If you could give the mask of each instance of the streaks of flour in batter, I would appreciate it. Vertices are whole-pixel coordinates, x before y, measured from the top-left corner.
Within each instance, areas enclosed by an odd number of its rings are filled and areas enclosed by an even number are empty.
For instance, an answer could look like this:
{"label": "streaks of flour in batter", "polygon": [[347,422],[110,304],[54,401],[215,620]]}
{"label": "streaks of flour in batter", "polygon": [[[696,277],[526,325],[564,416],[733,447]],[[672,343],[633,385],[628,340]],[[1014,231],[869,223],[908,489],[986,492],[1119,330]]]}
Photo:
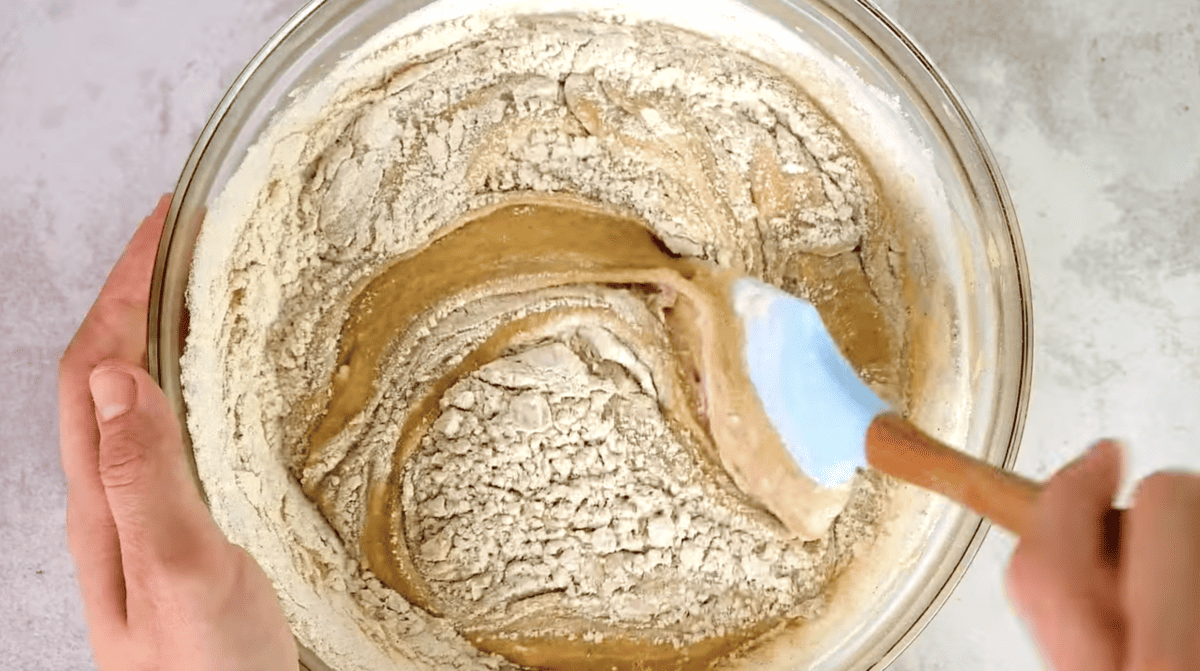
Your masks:
{"label": "streaks of flour in batter", "polygon": [[[319,592],[341,582],[351,596],[338,615],[319,616],[291,607],[292,618],[346,618],[387,655],[398,659],[453,660],[454,668],[474,668],[439,628],[448,623],[464,634],[518,619],[532,596],[562,604],[616,633],[653,620],[678,643],[775,618],[809,615],[819,609],[821,590],[872,533],[883,495],[870,477],[857,482],[851,506],[825,538],[807,545],[737,517],[704,496],[674,434],[626,356],[589,356],[566,331],[495,357],[493,367],[551,346],[588,396],[535,381],[531,389],[505,391],[491,407],[487,365],[457,381],[436,409],[434,429],[425,433],[412,472],[445,473],[443,482],[409,480],[412,516],[403,530],[419,549],[412,569],[425,576],[446,620],[428,619],[437,636],[409,634],[389,623],[420,621],[422,611],[400,609],[393,590],[364,567],[364,525],[373,491],[399,483],[394,457],[415,398],[491,336],[502,321],[533,316],[537,305],[484,300],[482,314],[448,307],[392,338],[358,410],[313,445],[311,431],[329,406],[331,385],[344,370],[337,347],[357,290],[472,212],[531,194],[570,194],[641,219],[672,253],[755,275],[808,296],[828,315],[835,337],[873,344],[847,353],[863,374],[888,396],[902,403],[905,318],[890,257],[904,250],[885,222],[869,171],[835,125],[793,84],[758,62],[678,29],[568,18],[507,19],[481,27],[441,26],[452,46],[413,56],[414,39],[389,48],[406,55],[404,67],[387,67],[329,103],[320,119],[286,137],[231,263],[222,354],[231,376],[254,390],[251,402],[232,396],[226,401],[234,461],[283,457],[331,532],[318,541],[273,516],[265,518],[287,547],[265,561],[300,566],[308,587]],[[504,456],[535,436],[551,449],[517,464]],[[596,297],[585,290],[546,303],[596,308]],[[510,501],[482,484],[518,478]],[[496,524],[538,519],[509,511],[543,511],[543,528]],[[314,637],[322,655],[344,659],[348,653]],[[495,667],[496,658],[479,653],[477,668]],[[300,587],[283,584],[284,600]],[[576,627],[593,638],[601,628]]]}

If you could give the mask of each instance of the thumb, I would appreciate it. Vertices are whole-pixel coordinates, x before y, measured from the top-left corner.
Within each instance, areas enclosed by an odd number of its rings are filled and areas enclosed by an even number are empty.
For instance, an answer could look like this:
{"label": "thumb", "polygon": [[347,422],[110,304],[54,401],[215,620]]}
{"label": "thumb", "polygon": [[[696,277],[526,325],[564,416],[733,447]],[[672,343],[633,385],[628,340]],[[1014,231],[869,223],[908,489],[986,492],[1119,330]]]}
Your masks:
{"label": "thumb", "polygon": [[1072,511],[1086,510],[1089,516],[1096,511],[1105,512],[1112,504],[1120,485],[1122,456],[1120,443],[1113,440],[1101,440],[1094,444],[1088,451],[1055,474],[1048,483],[1047,490],[1054,490],[1054,496],[1077,502]]}
{"label": "thumb", "polygon": [[144,369],[112,359],[101,363],[92,371],[89,381],[100,435],[98,461],[99,473],[116,527],[127,584],[143,581],[162,571],[202,571],[220,561],[229,547],[201,499],[184,452],[179,424],[164,394]]}
{"label": "thumb", "polygon": [[1044,490],[1039,505],[1039,533],[1052,539],[1062,555],[1059,559],[1080,570],[1102,558],[1105,548],[1106,521],[1120,484],[1122,458],[1120,445],[1116,441],[1106,440],[1097,443],[1084,455],[1062,469],[1051,478]]}

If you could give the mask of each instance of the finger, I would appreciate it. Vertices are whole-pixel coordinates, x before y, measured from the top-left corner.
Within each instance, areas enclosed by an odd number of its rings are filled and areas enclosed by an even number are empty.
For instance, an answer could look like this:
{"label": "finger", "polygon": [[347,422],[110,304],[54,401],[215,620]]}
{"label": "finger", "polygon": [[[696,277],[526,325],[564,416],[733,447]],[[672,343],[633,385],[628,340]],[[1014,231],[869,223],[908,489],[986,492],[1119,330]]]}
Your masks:
{"label": "finger", "polygon": [[[68,544],[76,561],[78,579],[91,627],[123,625],[125,614],[125,588],[116,529],[99,476],[97,450],[99,437],[88,386],[88,374],[98,361],[110,358],[139,362],[145,358],[145,319],[150,277],[157,243],[169,203],[169,196],[164,196],[153,214],[144,221],[112,273],[101,295],[60,362],[59,379],[59,419],[61,458],[68,486],[67,507]],[[139,304],[134,287],[140,282],[145,283],[145,296]]]}
{"label": "finger", "polygon": [[1047,484],[1039,500],[1033,525],[1020,542],[1008,569],[1008,585],[1012,598],[1033,630],[1054,669],[1118,670],[1122,657],[1122,622],[1115,564],[1105,559],[1102,552],[1106,518],[1119,483],[1120,463],[1119,446],[1107,440],[1096,445],[1086,455],[1060,470]]}
{"label": "finger", "polygon": [[1129,621],[1129,660],[1133,669],[1173,669],[1194,668],[1195,660],[1200,659],[1200,583],[1200,476],[1180,473],[1157,473],[1138,484],[1131,509],[1127,515],[1122,543],[1123,566],[1122,595]]}
{"label": "finger", "polygon": [[1115,441],[1099,441],[1082,457],[1063,468],[1051,478],[1044,489],[1038,504],[1038,518],[1033,532],[1039,542],[1043,542],[1065,570],[1090,572],[1098,570],[1115,571],[1115,562],[1107,561],[1104,555],[1106,522],[1120,483],[1121,461],[1120,447]]}
{"label": "finger", "polygon": [[117,530],[125,579],[128,588],[127,603],[131,620],[166,586],[184,578],[212,576],[228,560],[229,546],[203,503],[185,457],[179,424],[161,390],[143,368],[123,362],[109,361],[99,365],[90,377],[100,434],[98,471]]}
{"label": "finger", "polygon": [[144,306],[148,304],[149,288],[166,217],[172,201],[172,194],[163,194],[152,212],[137,230],[108,277],[97,302],[106,302],[117,301],[138,304]]}
{"label": "finger", "polygon": [[151,215],[145,219],[135,233],[109,275],[99,295],[64,355],[64,360],[87,364],[88,369],[103,359],[116,357],[133,362],[143,363],[146,355],[146,323],[150,286],[158,247],[171,199],[171,195],[164,195]]}

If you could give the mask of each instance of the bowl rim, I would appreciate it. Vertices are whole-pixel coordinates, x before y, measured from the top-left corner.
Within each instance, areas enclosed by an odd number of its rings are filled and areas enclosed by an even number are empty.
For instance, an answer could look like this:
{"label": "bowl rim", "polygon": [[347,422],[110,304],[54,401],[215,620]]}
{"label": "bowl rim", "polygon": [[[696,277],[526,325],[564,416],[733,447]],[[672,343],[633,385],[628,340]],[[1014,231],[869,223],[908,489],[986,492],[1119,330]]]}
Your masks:
{"label": "bowl rim", "polygon": [[[177,337],[176,329],[162,329],[165,308],[174,307],[186,315],[185,297],[168,295],[166,283],[174,242],[183,225],[179,219],[183,197],[189,190],[199,167],[222,123],[248,84],[257,76],[264,63],[320,10],[341,0],[309,0],[272,35],[240,72],[217,105],[194,144],[172,194],[156,256],[150,289],[147,322],[147,370],[167,395],[180,421],[186,457],[195,482],[201,484],[187,426],[177,356],[171,360],[167,338]],[[1015,382],[1014,413],[1002,465],[1010,470],[1016,463],[1027,418],[1032,379],[1034,331],[1031,284],[1025,248],[1012,199],[992,151],[970,111],[940,69],[909,34],[870,0],[781,0],[794,10],[796,4],[819,4],[836,12],[844,22],[858,28],[857,22],[847,15],[846,5],[866,13],[902,49],[915,58],[949,106],[978,153],[1004,224],[1016,274],[1015,303],[1021,334],[1018,378]],[[915,621],[868,667],[869,671],[882,671],[904,652],[936,616],[965,575],[992,526],[988,520],[979,518],[958,560]],[[301,669],[317,671],[329,668],[297,640]],[[905,72],[886,51],[880,49],[877,55],[887,60],[896,73]],[[202,484],[200,494],[208,503]]]}

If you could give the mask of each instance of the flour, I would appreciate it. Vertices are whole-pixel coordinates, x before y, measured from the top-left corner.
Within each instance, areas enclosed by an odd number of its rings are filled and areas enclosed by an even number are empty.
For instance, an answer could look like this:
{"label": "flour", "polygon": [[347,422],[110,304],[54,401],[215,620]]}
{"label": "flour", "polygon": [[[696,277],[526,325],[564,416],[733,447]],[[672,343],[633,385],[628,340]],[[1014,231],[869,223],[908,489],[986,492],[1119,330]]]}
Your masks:
{"label": "flour", "polygon": [[[884,396],[903,406],[906,320],[897,275],[905,246],[888,224],[869,170],[840,130],[795,85],[759,62],[677,28],[577,17],[454,21],[352,59],[343,85],[303,124],[285,114],[239,174],[227,194],[200,235],[189,299],[196,310],[182,368],[197,461],[219,525],[265,565],[300,640],[334,668],[497,669],[512,664],[474,648],[463,636],[549,633],[594,641],[646,629],[674,646],[819,613],[829,584],[872,540],[887,490],[875,475],[856,478],[847,509],[824,538],[804,544],[713,490],[659,404],[660,384],[635,352],[599,327],[575,324],[498,357],[446,389],[410,463],[397,472],[396,451],[433,384],[508,322],[565,309],[609,310],[631,299],[618,289],[584,286],[524,294],[497,286],[492,294],[438,297],[415,322],[390,338],[361,406],[319,446],[311,438],[338,381],[351,372],[337,351],[358,288],[476,211],[527,194],[569,194],[642,219],[671,252],[754,275],[809,297],[826,314],[835,338],[870,343],[847,354]],[[363,564],[371,492],[402,482],[403,534],[413,550],[414,568],[429,585],[428,611],[411,603]],[[545,624],[554,612],[575,618],[566,628]]]}
{"label": "flour", "polygon": [[[775,617],[811,616],[819,610],[821,589],[851,553],[833,539],[805,547],[782,539],[770,528],[713,501],[702,476],[663,420],[653,397],[596,345],[611,340],[579,333],[572,339],[580,354],[561,342],[543,345],[495,361],[458,383],[443,399],[443,410],[404,477],[404,499],[422,573],[433,583],[439,610],[473,628],[501,629],[535,611],[549,611],[627,628],[656,627],[686,642],[729,630],[741,630]],[[870,526],[879,512],[866,487],[845,516],[847,525]]]}

